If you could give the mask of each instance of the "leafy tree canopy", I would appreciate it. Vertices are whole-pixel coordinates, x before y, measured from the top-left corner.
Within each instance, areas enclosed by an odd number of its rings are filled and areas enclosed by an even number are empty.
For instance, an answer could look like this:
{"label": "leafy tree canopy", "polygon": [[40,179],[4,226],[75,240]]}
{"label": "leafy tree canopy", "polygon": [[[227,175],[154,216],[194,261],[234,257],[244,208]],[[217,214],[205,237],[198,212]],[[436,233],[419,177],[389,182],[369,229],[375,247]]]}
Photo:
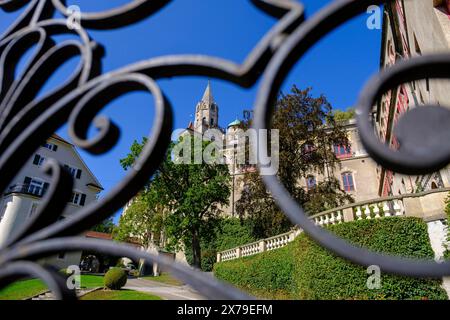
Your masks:
{"label": "leafy tree canopy", "polygon": [[[188,135],[183,135],[177,143],[171,145],[165,159],[158,170],[149,182],[148,186],[136,200],[136,204],[132,204],[130,214],[128,209],[121,219],[121,224],[128,226],[121,231],[122,237],[128,234],[138,234],[143,238],[148,237],[155,229],[153,220],[158,216],[168,241],[168,249],[177,249],[187,243],[192,248],[193,266],[201,267],[201,248],[200,243],[201,239],[212,238],[221,212],[221,207],[227,205],[230,192],[229,186],[230,178],[228,167],[222,164],[202,162],[198,164],[192,163],[175,163],[174,158],[186,156],[186,152],[190,153],[192,160],[197,152],[204,152],[211,142],[202,141],[200,137]],[[131,167],[142,150],[145,140],[140,143],[134,142],[127,157],[120,161],[125,170]],[[180,143],[185,145],[180,154],[174,154],[174,147],[180,147]],[[200,150],[195,149],[200,144]],[[137,223],[138,227],[132,225]],[[187,148],[190,143],[191,148]],[[220,156],[219,152],[216,156]]]}
{"label": "leafy tree canopy", "polygon": [[[291,195],[299,204],[303,205],[312,200],[311,213],[324,209],[333,203],[343,203],[349,196],[333,190],[339,190],[339,184],[331,181],[331,173],[338,160],[333,151],[332,145],[340,145],[349,146],[346,132],[336,119],[331,106],[323,95],[316,97],[312,97],[310,88],[301,90],[294,86],[289,94],[281,94],[273,108],[271,129],[279,129],[279,168],[277,176]],[[282,211],[278,209],[272,196],[266,189],[261,179],[257,173],[247,173],[244,178],[245,187],[241,197],[236,204],[237,211],[241,217],[249,217],[253,222],[254,235],[258,238],[269,237],[289,230],[292,225]],[[327,195],[322,195],[318,198],[318,193],[309,193],[300,185],[300,181],[308,176],[312,172],[322,174],[328,182],[319,186],[319,190],[327,189]],[[249,127],[253,123],[251,118],[244,123],[244,127]]]}
{"label": "leafy tree canopy", "polygon": [[115,227],[116,227],[113,221],[113,218],[109,218],[105,220],[102,223],[98,224],[91,229],[91,231],[101,232],[106,233],[112,233]]}
{"label": "leafy tree canopy", "polygon": [[345,111],[339,110],[335,110],[334,113],[334,118],[336,122],[342,122],[350,120],[356,117],[356,113],[354,108],[349,108]]}

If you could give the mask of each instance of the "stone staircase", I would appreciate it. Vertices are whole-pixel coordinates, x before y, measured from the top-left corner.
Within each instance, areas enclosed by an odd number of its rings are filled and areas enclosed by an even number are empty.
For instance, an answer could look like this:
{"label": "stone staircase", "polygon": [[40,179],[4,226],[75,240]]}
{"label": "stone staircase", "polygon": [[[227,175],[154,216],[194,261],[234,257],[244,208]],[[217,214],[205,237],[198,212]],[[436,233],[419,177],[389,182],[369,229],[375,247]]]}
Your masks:
{"label": "stone staircase", "polygon": [[33,297],[30,299],[28,300],[55,300],[55,298],[52,292],[50,291],[48,291]]}

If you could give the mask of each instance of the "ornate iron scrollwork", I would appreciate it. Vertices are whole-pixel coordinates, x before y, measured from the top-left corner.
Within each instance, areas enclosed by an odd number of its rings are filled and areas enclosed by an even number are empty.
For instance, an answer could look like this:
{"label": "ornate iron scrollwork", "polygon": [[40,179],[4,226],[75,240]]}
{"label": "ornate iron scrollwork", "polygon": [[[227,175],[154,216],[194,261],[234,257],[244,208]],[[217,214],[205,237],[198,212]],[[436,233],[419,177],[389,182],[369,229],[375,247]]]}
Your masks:
{"label": "ornate iron scrollwork", "polygon": [[[35,218],[15,234],[0,250],[0,288],[23,276],[33,276],[41,278],[55,294],[57,298],[74,299],[73,292],[68,291],[57,273],[43,268],[33,261],[63,251],[93,250],[158,263],[205,296],[212,299],[246,299],[251,297],[229,285],[211,278],[199,271],[193,270],[158,256],[142,252],[120,244],[77,237],[76,235],[107,218],[127,203],[147,182],[162,160],[169,144],[172,130],[172,109],[168,100],[155,81],[160,78],[193,75],[221,78],[243,87],[251,87],[263,76],[255,107],[255,125],[256,129],[266,127],[270,119],[270,103],[274,100],[283,80],[296,61],[321,37],[354,16],[365,11],[369,5],[382,4],[384,0],[349,0],[335,1],[309,20],[304,21],[303,6],[296,1],[284,0],[252,0],[253,4],[279,21],[260,41],[241,65],[216,57],[192,55],[178,55],[155,58],[135,63],[114,71],[102,74],[101,63],[104,48],[89,37],[87,29],[110,29],[122,27],[148,17],[165,6],[170,0],[137,0],[118,8],[103,12],[80,15],[81,28],[69,29],[65,20],[53,18],[56,11],[68,16],[69,12],[63,0],[0,0],[0,8],[6,11],[14,11],[26,6],[18,19],[0,38],[0,177],[0,190],[5,190],[35,149],[63,124],[69,123],[69,132],[74,144],[94,154],[101,154],[109,150],[116,144],[120,131],[118,126],[109,119],[98,115],[102,108],[121,95],[133,91],[143,91],[152,94],[155,104],[156,114],[149,140],[135,166],[120,184],[98,202],[85,207],[73,216],[61,221],[55,221],[64,208],[72,188],[72,178],[54,160],[44,169],[52,178],[52,186],[45,195],[44,204]],[[374,144],[374,136],[368,121],[368,111],[381,91],[401,80],[429,76],[449,76],[439,67],[450,64],[448,55],[413,60],[382,74],[363,93],[360,101],[358,119],[363,143],[375,160],[388,168],[403,171],[433,171],[449,161],[449,151],[437,153],[421,167],[402,158],[397,161],[391,161],[392,154]],[[267,186],[276,197],[279,205],[294,223],[298,224],[319,243],[343,257],[363,265],[379,265],[384,271],[416,276],[440,276],[450,274],[449,263],[439,264],[406,260],[377,254],[352,246],[312,224],[274,176],[263,176]],[[70,58],[80,55],[80,63],[69,79],[59,87],[37,99],[36,95],[55,69]],[[34,53],[22,74],[15,80],[14,73],[19,58],[34,45]],[[74,34],[79,40],[68,40],[57,45],[51,37],[59,34]],[[87,131],[92,122],[99,130],[95,137],[87,139]],[[422,116],[431,121],[435,110]],[[423,67],[417,72],[410,72],[415,67]]]}

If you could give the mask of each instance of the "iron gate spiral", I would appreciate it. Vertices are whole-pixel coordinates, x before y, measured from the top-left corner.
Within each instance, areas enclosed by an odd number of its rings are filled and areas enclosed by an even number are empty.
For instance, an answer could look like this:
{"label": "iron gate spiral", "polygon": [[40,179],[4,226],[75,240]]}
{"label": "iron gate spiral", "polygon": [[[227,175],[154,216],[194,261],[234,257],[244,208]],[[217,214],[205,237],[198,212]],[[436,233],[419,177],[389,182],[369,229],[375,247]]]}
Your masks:
{"label": "iron gate spiral", "polygon": [[[110,150],[117,142],[120,129],[112,120],[98,114],[108,103],[129,92],[140,91],[151,93],[157,113],[147,143],[135,166],[121,182],[99,201],[82,208],[79,213],[61,221],[56,220],[67,204],[72,188],[72,177],[55,161],[49,161],[43,169],[51,180],[51,185],[37,214],[0,248],[0,288],[22,277],[31,276],[41,278],[58,299],[75,299],[75,293],[67,288],[64,280],[58,273],[37,264],[36,260],[63,251],[91,250],[159,263],[174,275],[210,299],[252,299],[248,295],[227,284],[211,278],[205,274],[160,257],[115,243],[76,236],[115,213],[140,191],[161,163],[169,144],[172,130],[172,110],[169,100],[156,83],[156,79],[184,76],[205,76],[225,80],[245,88],[253,87],[257,81],[261,81],[254,108],[256,129],[265,129],[270,121],[270,108],[286,76],[296,62],[320,39],[348,20],[366,11],[370,5],[383,5],[387,0],[336,0],[305,22],[303,4],[293,0],[250,0],[254,5],[265,13],[278,19],[277,23],[259,42],[241,65],[217,57],[193,55],[176,55],[153,58],[135,63],[107,73],[101,71],[101,62],[105,48],[89,36],[88,30],[109,30],[126,26],[147,18],[165,7],[171,0],[136,0],[117,8],[106,11],[80,14],[81,28],[69,29],[66,20],[54,18],[56,11],[67,17],[71,14],[63,0],[0,0],[0,8],[7,12],[22,10],[21,15],[0,38],[0,190],[5,190],[35,149],[61,126],[68,123],[70,137],[75,145],[93,154],[101,154]],[[437,106],[413,109],[399,123],[399,137],[403,148],[394,152],[381,143],[376,136],[369,120],[371,108],[385,91],[407,81],[429,78],[450,78],[450,54],[424,56],[401,62],[375,76],[361,93],[357,110],[358,127],[363,144],[373,159],[386,168],[397,172],[421,174],[434,172],[450,163],[450,144],[443,140],[450,133],[446,127],[450,120],[450,110]],[[352,245],[310,222],[303,210],[290,196],[275,176],[262,176],[263,180],[286,215],[318,243],[340,256],[360,265],[378,265],[385,272],[418,277],[439,277],[450,275],[450,262],[438,263],[382,255]],[[67,60],[80,55],[81,61],[76,70],[64,84],[39,98],[35,97],[54,71]],[[33,46],[37,47],[20,78],[14,79],[14,71],[21,56]],[[79,39],[55,43],[51,36],[71,33]],[[92,123],[99,129],[95,137],[87,139],[87,131]],[[412,138],[419,139],[420,150],[410,147]],[[439,144],[431,143],[429,137],[437,137]],[[418,127],[424,130],[421,135],[415,134]]]}

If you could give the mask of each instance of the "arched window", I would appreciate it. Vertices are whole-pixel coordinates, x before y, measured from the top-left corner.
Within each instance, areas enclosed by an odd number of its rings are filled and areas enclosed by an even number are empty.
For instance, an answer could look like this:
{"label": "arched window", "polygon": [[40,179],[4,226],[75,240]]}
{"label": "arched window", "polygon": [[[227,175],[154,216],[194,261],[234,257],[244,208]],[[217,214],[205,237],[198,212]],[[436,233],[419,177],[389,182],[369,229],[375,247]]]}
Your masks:
{"label": "arched window", "polygon": [[347,192],[350,192],[355,190],[354,183],[353,174],[350,172],[346,172],[342,173],[342,178],[344,190]]}
{"label": "arched window", "polygon": [[438,187],[436,183],[436,182],[433,181],[431,185],[431,189],[434,189],[432,190],[437,189],[438,189]]}
{"label": "arched window", "polygon": [[210,125],[213,126],[214,126],[214,120],[212,117],[210,120]]}
{"label": "arched window", "polygon": [[307,189],[310,190],[315,188],[316,186],[317,185],[315,176],[311,175],[306,178]]}

